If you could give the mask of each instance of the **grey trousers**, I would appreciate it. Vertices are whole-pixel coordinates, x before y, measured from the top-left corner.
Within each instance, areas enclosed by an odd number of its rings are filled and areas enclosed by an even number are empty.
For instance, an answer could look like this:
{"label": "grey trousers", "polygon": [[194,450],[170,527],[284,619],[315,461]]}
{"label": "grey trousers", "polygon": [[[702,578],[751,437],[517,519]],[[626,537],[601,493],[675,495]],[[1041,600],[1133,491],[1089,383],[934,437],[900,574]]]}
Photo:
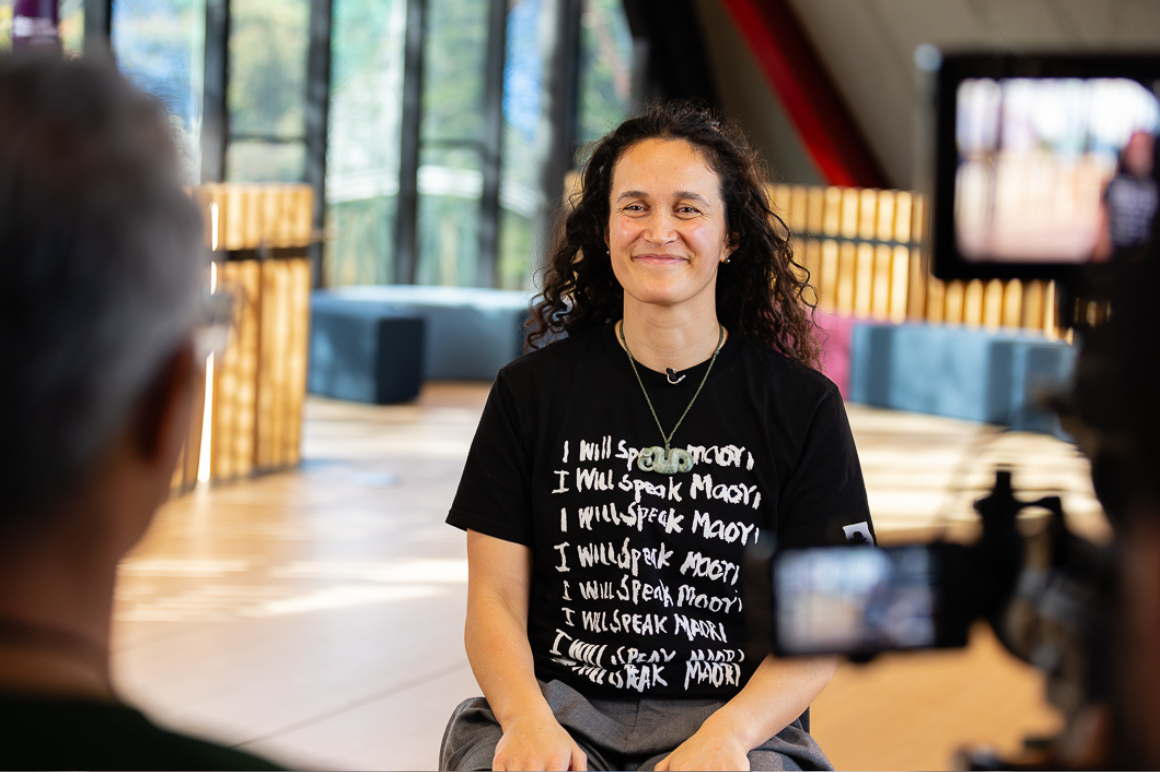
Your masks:
{"label": "grey trousers", "polygon": [[[540,683],[545,697],[556,718],[585,752],[589,770],[650,770],[699,728],[703,722],[724,703],[718,701],[687,699],[588,699],[562,682]],[[444,770],[490,770],[496,747],[503,733],[484,697],[468,699],[456,708],[445,731],[440,750],[439,769]],[[748,755],[752,770],[832,770],[832,766],[816,742],[796,721]]]}

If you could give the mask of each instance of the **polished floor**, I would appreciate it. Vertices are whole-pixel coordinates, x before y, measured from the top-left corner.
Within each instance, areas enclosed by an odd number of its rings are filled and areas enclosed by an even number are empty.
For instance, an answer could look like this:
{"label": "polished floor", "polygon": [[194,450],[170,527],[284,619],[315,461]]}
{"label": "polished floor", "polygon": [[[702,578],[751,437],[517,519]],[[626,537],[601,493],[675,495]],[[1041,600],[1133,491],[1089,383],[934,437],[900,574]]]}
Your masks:
{"label": "polished floor", "polygon": [[[463,535],[443,523],[488,387],[481,383],[430,384],[413,405],[374,407],[311,398],[307,403],[302,466],[295,470],[195,491],[167,503],[145,540],[124,563],[117,602],[114,648],[115,674],[124,697],[159,719],[306,769],[434,769],[444,720],[460,700],[478,691],[461,646],[467,572]],[[1025,736],[1052,732],[1059,720],[1041,698],[1041,679],[1005,653],[982,628],[966,650],[880,658],[869,665],[844,664],[813,708],[813,732],[839,769],[950,769],[960,746],[978,742],[1011,753]],[[1045,435],[1006,433],[978,424],[850,406],[849,411],[869,489],[871,506],[882,542],[929,537],[935,532],[968,533],[974,525],[969,504],[989,482],[996,464],[1010,464],[1020,490],[1059,492],[1077,530],[1098,539],[1104,530],[1087,478],[1087,466],[1072,446]]]}

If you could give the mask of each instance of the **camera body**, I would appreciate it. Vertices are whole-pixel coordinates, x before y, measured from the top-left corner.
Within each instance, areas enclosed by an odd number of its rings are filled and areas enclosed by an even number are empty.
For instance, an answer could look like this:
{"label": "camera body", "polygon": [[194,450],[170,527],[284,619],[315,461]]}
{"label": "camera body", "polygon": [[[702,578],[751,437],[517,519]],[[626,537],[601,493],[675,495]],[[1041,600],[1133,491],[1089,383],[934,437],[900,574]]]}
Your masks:
{"label": "camera body", "polygon": [[[864,661],[881,652],[966,646],[970,628],[980,620],[989,624],[1008,651],[1046,673],[1049,700],[1067,714],[1102,691],[1096,658],[1109,589],[1107,557],[1101,548],[1069,532],[1058,496],[1023,502],[1014,495],[1010,469],[999,469],[991,493],[974,504],[983,524],[979,540],[969,545],[945,542],[893,546],[851,545],[777,550],[775,545],[765,544],[772,586],[769,625],[772,650],[779,656],[841,655]],[[1044,517],[1026,519],[1020,529],[1020,514],[1041,511]],[[1038,526],[1032,534],[1023,533],[1030,524]]]}

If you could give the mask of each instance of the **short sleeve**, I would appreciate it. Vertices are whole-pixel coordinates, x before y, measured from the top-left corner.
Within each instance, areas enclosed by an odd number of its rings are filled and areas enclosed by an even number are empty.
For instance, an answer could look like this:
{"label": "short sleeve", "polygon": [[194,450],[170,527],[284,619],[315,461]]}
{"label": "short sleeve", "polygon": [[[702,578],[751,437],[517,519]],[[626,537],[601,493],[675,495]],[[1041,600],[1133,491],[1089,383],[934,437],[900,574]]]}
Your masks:
{"label": "short sleeve", "polygon": [[780,546],[800,547],[830,544],[876,542],[868,505],[864,481],[847,415],[839,394],[836,389],[827,392],[819,402],[808,425],[796,464],[780,494],[778,540]]}
{"label": "short sleeve", "polygon": [[502,372],[489,395],[470,449],[455,497],[446,522],[464,530],[470,529],[507,541],[533,546],[533,532],[531,510],[531,464],[530,453],[519,418],[518,402]]}

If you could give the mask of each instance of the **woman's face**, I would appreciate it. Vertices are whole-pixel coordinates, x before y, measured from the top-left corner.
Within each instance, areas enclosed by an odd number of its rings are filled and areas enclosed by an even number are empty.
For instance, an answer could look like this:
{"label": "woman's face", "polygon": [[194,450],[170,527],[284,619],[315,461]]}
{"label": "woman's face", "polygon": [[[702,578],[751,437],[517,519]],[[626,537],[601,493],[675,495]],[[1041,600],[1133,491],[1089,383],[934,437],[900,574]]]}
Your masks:
{"label": "woman's face", "polygon": [[623,154],[614,167],[610,197],[610,220],[606,237],[613,271],[625,294],[625,304],[636,303],[698,311],[715,310],[715,287],[718,265],[734,251],[726,226],[726,214],[717,174],[709,168],[698,151],[684,140],[652,140],[635,144]]}

